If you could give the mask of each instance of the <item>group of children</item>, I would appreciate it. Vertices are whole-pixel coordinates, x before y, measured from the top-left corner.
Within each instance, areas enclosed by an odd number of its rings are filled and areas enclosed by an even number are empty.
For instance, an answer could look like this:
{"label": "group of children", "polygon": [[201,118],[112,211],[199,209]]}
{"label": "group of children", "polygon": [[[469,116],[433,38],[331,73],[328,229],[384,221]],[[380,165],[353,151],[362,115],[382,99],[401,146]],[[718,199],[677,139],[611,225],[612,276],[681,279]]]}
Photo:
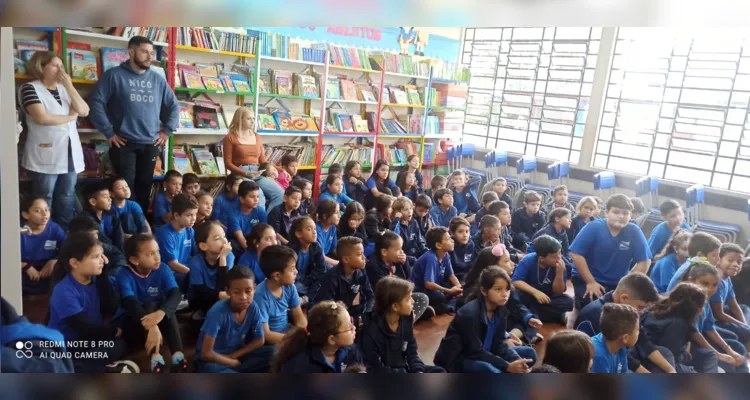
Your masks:
{"label": "group of children", "polygon": [[[568,324],[568,312],[577,310],[576,332],[563,332],[547,339],[544,368],[569,372],[672,372],[747,371],[744,346],[750,339],[746,308],[736,302],[730,278],[739,272],[743,252],[735,245],[722,245],[709,234],[685,232],[679,203],[668,201],[661,208],[665,221],[654,230],[648,242],[639,227],[631,222],[632,201],[621,194],[608,198],[604,217],[600,217],[601,199],[586,196],[574,208],[567,200],[567,187],[556,187],[548,205],[533,190],[523,194],[523,207],[513,211],[505,179],[494,180],[478,202],[468,175],[459,169],[449,177],[434,176],[430,193],[425,193],[417,156],[409,157],[407,168],[391,181],[388,164],[380,159],[366,181],[358,162],[331,166],[317,203],[312,203],[312,182],[296,176],[297,159],[287,155],[271,175],[284,189],[283,203],[266,212],[257,183],[233,174],[225,178],[224,191],[216,199],[201,190],[197,176],[169,171],[164,178],[164,191],[154,198],[151,225],[131,196],[125,180],[116,178],[85,190],[84,210],[70,225],[68,234],[49,219],[49,208],[43,199],[33,199],[22,207],[22,219],[31,232],[21,236],[25,292],[51,291],[49,325],[70,340],[108,340],[116,343],[106,360],[79,360],[75,371],[119,371],[134,368],[131,361],[111,362],[142,346],[150,356],[152,372],[188,370],[176,315],[186,309],[202,325],[196,348],[195,369],[200,372],[337,372],[348,371],[441,372],[530,372],[537,360],[533,345],[543,338],[536,332],[546,323]],[[456,314],[436,355],[434,367],[420,360],[412,326],[416,321],[447,313]],[[169,366],[160,353],[164,341],[172,354]],[[569,280],[575,291],[574,299],[565,294]],[[653,253],[656,263],[647,277]]]}

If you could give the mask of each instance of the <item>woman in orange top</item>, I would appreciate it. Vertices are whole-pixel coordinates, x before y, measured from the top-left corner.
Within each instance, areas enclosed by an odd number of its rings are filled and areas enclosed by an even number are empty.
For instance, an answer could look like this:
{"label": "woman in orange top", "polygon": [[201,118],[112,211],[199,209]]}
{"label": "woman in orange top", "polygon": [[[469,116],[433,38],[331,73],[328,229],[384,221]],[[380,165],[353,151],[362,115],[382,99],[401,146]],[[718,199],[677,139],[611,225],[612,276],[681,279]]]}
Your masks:
{"label": "woman in orange top", "polygon": [[260,204],[268,210],[272,209],[283,202],[283,190],[275,180],[261,176],[258,170],[259,164],[266,162],[261,136],[255,132],[255,116],[251,108],[243,106],[237,109],[228,130],[229,132],[223,140],[224,148],[224,160],[226,168],[231,172],[244,177],[247,180],[254,180],[260,186]]}

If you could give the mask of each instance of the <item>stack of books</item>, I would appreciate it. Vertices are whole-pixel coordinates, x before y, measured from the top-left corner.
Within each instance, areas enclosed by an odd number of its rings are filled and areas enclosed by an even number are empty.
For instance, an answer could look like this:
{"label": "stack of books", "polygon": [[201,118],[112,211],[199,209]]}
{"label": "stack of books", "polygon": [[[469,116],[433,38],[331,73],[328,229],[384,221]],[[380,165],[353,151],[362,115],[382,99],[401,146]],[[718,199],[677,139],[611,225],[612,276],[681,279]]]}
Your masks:
{"label": "stack of books", "polygon": [[204,89],[219,92],[242,93],[246,94],[251,93],[250,77],[246,73],[242,65],[231,66],[231,70],[226,70],[222,63],[214,64],[207,64],[197,63],[193,65],[181,63],[176,66],[181,79],[175,81],[180,83],[179,87],[184,87],[194,89]]}

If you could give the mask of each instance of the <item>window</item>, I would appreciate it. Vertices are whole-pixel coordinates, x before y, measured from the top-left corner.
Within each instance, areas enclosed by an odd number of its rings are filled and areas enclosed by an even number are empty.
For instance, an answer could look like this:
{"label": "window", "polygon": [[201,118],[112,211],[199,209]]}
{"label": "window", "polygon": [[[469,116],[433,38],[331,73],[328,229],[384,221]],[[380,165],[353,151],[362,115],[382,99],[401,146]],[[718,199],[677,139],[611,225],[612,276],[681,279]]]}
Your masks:
{"label": "window", "polygon": [[655,175],[666,179],[746,192],[750,192],[750,122],[748,118],[748,105],[750,98],[750,31],[739,29],[713,29],[704,31],[652,28],[620,28],[618,33],[594,158],[594,167],[628,172],[640,175]]}
{"label": "window", "polygon": [[467,28],[465,32],[461,60],[471,71],[463,140],[481,147],[505,150],[509,152],[578,163],[599,45],[600,28],[554,28]]}

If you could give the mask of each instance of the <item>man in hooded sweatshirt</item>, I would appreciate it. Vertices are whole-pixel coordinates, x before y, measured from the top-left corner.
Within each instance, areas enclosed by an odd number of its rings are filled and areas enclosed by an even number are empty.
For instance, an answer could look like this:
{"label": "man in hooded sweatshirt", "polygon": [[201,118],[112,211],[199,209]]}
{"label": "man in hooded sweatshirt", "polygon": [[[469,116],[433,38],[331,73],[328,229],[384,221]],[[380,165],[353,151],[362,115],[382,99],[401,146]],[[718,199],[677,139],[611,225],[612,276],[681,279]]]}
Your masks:
{"label": "man in hooded sweatshirt", "polygon": [[128,43],[129,60],[103,73],[95,90],[89,98],[90,113],[89,118],[98,131],[102,132],[109,141],[111,161],[116,173],[125,179],[129,187],[134,190],[135,199],[144,211],[148,209],[154,169],[160,149],[178,127],[179,117],[179,105],[176,97],[164,77],[150,69],[154,47],[152,41],[142,36],[134,36]]}

